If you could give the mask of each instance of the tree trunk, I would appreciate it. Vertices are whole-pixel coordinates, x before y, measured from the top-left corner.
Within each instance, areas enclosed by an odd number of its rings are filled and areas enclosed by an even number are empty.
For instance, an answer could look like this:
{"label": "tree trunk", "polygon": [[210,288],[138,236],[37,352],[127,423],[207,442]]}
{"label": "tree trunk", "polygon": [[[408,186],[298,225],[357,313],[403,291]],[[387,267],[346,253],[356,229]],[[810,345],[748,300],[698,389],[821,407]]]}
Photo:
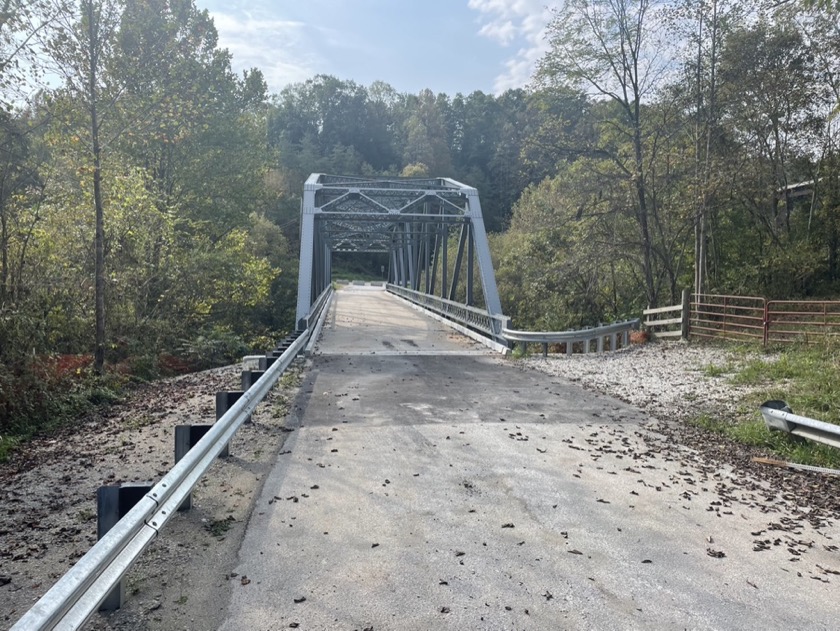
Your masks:
{"label": "tree trunk", "polygon": [[95,259],[94,264],[95,286],[95,334],[94,369],[97,375],[104,374],[106,339],[105,305],[104,215],[101,188],[101,152],[97,104],[98,38],[98,19],[94,7],[93,0],[86,0],[85,9],[88,19],[88,43],[89,65],[88,79],[93,166],[93,176],[95,219]]}

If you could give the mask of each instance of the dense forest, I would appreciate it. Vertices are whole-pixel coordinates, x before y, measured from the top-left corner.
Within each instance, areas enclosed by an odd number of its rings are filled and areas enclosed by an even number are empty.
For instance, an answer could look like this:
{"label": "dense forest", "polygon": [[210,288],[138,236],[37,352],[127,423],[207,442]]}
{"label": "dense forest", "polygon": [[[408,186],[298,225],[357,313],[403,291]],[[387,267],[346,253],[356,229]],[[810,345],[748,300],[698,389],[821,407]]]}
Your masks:
{"label": "dense forest", "polygon": [[[548,48],[529,86],[499,94],[400,93],[383,81],[367,86],[323,74],[270,95],[260,69],[235,74],[209,14],[189,0],[3,0],[0,28],[0,437],[24,435],[35,422],[108,397],[125,380],[207,365],[264,345],[293,325],[299,212],[303,181],[312,172],[398,176],[448,176],[473,186],[480,192],[505,311],[519,328],[567,328],[636,315],[644,306],[674,303],[682,289],[783,297],[840,296],[840,121],[840,30],[833,1],[775,2],[764,11],[735,0],[566,0],[548,27]],[[363,273],[366,260],[342,262]]]}

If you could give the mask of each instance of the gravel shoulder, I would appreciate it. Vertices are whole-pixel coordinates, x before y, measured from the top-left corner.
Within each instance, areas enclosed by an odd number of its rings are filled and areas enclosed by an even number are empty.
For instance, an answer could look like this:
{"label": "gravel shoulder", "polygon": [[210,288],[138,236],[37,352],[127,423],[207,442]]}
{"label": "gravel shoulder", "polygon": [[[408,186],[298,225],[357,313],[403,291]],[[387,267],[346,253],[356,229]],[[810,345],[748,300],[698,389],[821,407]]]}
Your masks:
{"label": "gravel shoulder", "polygon": [[662,420],[687,420],[706,413],[725,419],[743,408],[745,399],[757,389],[753,387],[733,385],[725,373],[717,377],[707,377],[706,368],[712,366],[724,371],[743,362],[750,356],[743,354],[737,355],[722,347],[675,342],[635,345],[615,353],[576,355],[570,358],[563,355],[551,356],[547,359],[530,357],[519,362],[525,367],[565,378],[586,388],[612,396],[630,404]]}
{"label": "gravel shoulder", "polygon": [[[241,366],[237,365],[150,384],[131,393],[123,403],[61,435],[33,442],[19,458],[0,466],[0,619],[8,628],[96,541],[95,493],[98,485],[157,480],[172,466],[174,425],[214,421],[214,392],[237,388]],[[833,533],[840,512],[838,480],[752,464],[751,457],[761,453],[683,422],[704,410],[720,418],[737,411],[751,390],[733,387],[726,378],[705,376],[706,365],[724,366],[736,360],[725,349],[674,343],[634,347],[614,354],[518,360],[521,369],[543,371],[627,402],[658,419],[647,426],[645,441],[664,454],[670,449],[690,450],[709,471],[725,469],[736,488],[760,494],[781,541],[805,541],[807,533]],[[235,574],[240,544],[264,481],[277,459],[284,456],[284,443],[295,423],[286,415],[295,415],[296,379],[286,377],[254,415],[254,424],[243,426],[231,445],[231,458],[221,459],[195,490],[193,510],[173,519],[127,577],[128,604],[118,613],[95,615],[86,628],[97,631],[137,630],[216,629],[226,609],[232,581],[247,580]],[[823,582],[834,581],[840,562],[815,578]],[[796,556],[807,553],[808,544],[795,546]],[[812,544],[837,550],[836,542]]]}

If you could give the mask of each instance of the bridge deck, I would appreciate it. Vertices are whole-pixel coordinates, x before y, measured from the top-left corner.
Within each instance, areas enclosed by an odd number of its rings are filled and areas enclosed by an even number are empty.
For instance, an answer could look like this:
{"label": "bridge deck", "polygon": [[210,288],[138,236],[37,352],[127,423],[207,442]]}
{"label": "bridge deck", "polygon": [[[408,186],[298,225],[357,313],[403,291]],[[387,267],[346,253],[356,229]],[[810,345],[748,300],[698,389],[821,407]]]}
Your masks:
{"label": "bridge deck", "polygon": [[351,285],[336,293],[318,345],[319,353],[327,355],[376,355],[425,354],[429,355],[470,354],[488,355],[493,354],[488,348],[463,336],[445,325],[426,317],[406,302],[388,293],[381,287]]}
{"label": "bridge deck", "polygon": [[[753,550],[751,531],[767,528],[768,517],[755,505],[721,510],[716,485],[729,476],[702,463],[694,453],[667,445],[644,428],[646,418],[628,406],[542,374],[522,370],[453,335],[380,291],[341,290],[297,403],[287,450],[266,483],[248,528],[236,571],[251,583],[234,582],[226,630],[288,628],[296,622],[303,629],[439,629],[832,628],[840,608],[823,582],[799,580]],[[723,559],[708,551],[726,551]]]}

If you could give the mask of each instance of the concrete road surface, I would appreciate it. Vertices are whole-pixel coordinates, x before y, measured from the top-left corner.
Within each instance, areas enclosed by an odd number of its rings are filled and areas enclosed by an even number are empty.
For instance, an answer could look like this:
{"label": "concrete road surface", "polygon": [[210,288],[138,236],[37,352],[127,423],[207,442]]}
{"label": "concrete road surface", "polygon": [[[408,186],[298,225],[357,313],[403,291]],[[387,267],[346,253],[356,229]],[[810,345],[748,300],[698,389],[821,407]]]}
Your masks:
{"label": "concrete road surface", "polygon": [[295,427],[258,501],[240,553],[225,630],[350,629],[840,629],[839,560],[840,532],[831,525],[784,521],[771,492],[660,438],[645,427],[647,418],[628,406],[543,374],[522,370],[409,308],[384,292],[363,287],[339,291],[289,427]]}

